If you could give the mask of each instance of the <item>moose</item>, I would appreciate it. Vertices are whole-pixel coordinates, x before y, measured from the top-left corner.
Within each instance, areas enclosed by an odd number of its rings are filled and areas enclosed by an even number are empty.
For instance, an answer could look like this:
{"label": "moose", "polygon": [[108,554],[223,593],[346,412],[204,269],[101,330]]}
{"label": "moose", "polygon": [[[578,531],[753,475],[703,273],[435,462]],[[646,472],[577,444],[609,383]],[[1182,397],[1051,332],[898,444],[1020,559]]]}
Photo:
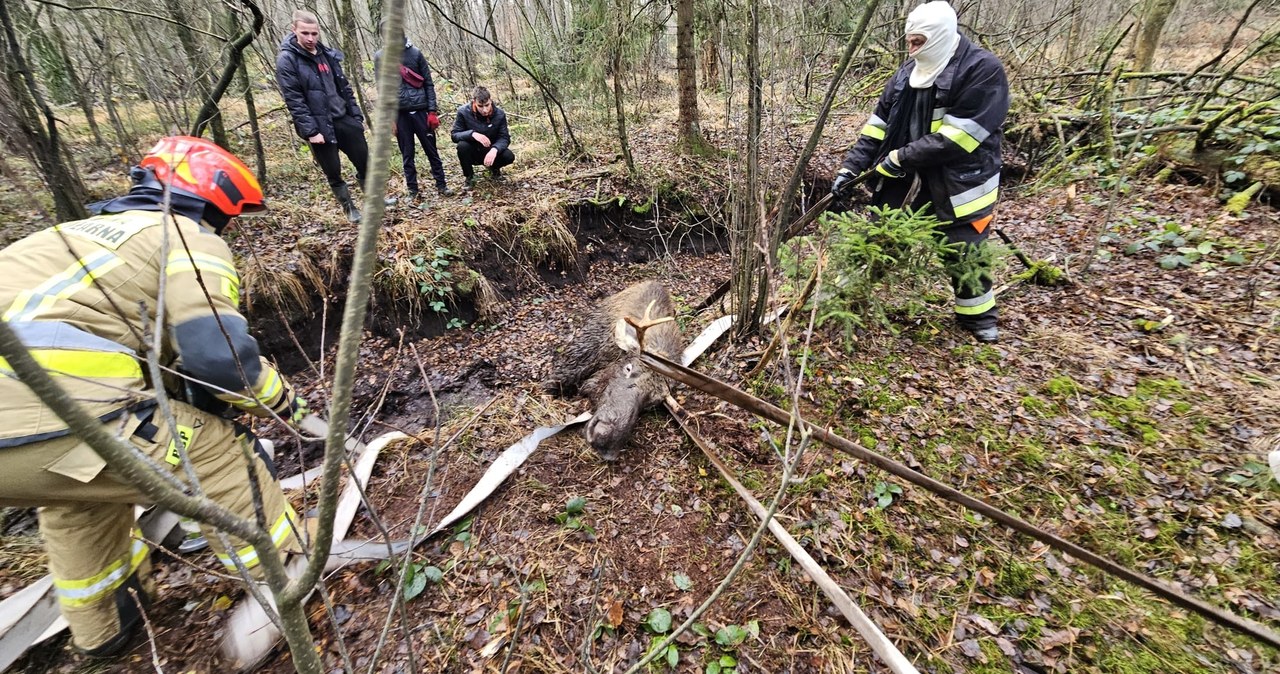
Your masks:
{"label": "moose", "polygon": [[[572,395],[579,392],[588,396],[594,413],[585,430],[586,439],[605,461],[615,461],[642,411],[662,402],[667,393],[667,384],[664,378],[651,372],[638,361],[636,331],[625,319],[648,321],[674,316],[674,306],[667,288],[657,281],[650,280],[637,283],[601,301],[595,308],[586,323],[565,347],[549,378],[542,383],[543,389],[553,394]],[[682,346],[678,328],[673,319],[655,324],[643,332],[645,350],[670,359],[679,359]]]}

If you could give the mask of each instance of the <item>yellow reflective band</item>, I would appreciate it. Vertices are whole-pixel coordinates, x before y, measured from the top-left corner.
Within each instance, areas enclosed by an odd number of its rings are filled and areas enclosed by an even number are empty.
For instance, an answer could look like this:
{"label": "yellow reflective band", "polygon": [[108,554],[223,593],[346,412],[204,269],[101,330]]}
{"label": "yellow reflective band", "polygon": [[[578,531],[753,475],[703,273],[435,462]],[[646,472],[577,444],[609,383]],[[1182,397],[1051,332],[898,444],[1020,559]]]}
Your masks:
{"label": "yellow reflective band", "polygon": [[264,368],[260,377],[261,383],[256,387],[255,396],[260,403],[267,404],[279,396],[283,388],[283,382],[277,371],[273,368],[268,367]]}
{"label": "yellow reflective band", "polygon": [[862,127],[860,134],[876,140],[884,140],[886,135],[885,129],[868,123]]}
{"label": "yellow reflective band", "polygon": [[940,124],[937,130],[945,137],[951,140],[967,152],[972,152],[982,143],[965,131],[955,126],[948,124]]}
{"label": "yellow reflective band", "polygon": [[221,277],[221,293],[230,300],[233,305],[239,305],[239,284],[237,280],[225,277]]}
{"label": "yellow reflective band", "polygon": [[145,559],[149,551],[140,531],[134,530],[128,565],[121,559],[117,559],[101,572],[89,578],[73,580],[54,579],[55,590],[61,605],[69,607],[81,607],[107,600],[111,595]]}
{"label": "yellow reflective band", "polygon": [[177,425],[178,434],[182,442],[182,450],[180,450],[176,439],[171,439],[165,461],[171,465],[176,466],[181,463],[181,452],[190,448],[195,436],[195,429],[191,427],[182,425]]}
{"label": "yellow reflective band", "polygon": [[942,125],[942,120],[938,119],[931,120],[930,133],[937,132],[941,129]]}
{"label": "yellow reflective band", "polygon": [[67,298],[92,284],[94,280],[124,264],[124,260],[107,250],[99,250],[76,261],[62,272],[51,277],[35,289],[21,292],[1,318],[7,321],[30,321],[49,309],[56,301]]}
{"label": "yellow reflective band", "polygon": [[[291,507],[286,503],[284,510],[271,529],[271,536],[273,544],[279,549],[287,539],[292,531],[292,521],[297,519]],[[235,555],[248,570],[258,566],[260,559],[254,546],[250,545],[233,551]],[[226,569],[233,571],[237,570],[232,554],[217,554],[216,556]]]}
{"label": "yellow reflective band", "polygon": [[996,304],[994,292],[990,291],[976,298],[966,299],[956,299],[954,309],[956,314],[967,315],[980,315],[994,308]]}
{"label": "yellow reflective band", "polygon": [[[59,349],[33,349],[29,352],[39,365],[53,376],[71,376],[93,378],[139,379],[143,377],[141,366],[133,355],[119,352],[87,351]],[[0,358],[0,370],[7,374],[14,373],[7,360]]]}
{"label": "yellow reflective band", "polygon": [[170,276],[180,273],[198,270],[211,273],[234,280],[238,284],[239,278],[234,266],[226,260],[210,254],[193,251],[178,250],[171,253],[168,260],[166,274]]}
{"label": "yellow reflective band", "polygon": [[954,213],[957,218],[962,218],[977,212],[995,203],[998,197],[998,187],[990,192],[973,200],[960,205],[954,206]]}

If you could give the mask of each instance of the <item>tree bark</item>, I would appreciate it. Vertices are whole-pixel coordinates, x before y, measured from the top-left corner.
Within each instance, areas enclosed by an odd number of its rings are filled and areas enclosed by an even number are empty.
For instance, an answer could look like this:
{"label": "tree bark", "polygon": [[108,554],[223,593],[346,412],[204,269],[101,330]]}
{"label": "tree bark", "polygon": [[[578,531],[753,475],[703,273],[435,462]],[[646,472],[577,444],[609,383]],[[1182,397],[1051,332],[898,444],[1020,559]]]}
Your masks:
{"label": "tree bark", "polygon": [[[1139,72],[1149,71],[1154,60],[1154,55],[1159,43],[1161,34],[1178,0],[1145,0],[1141,27],[1137,36],[1133,69]],[[1145,95],[1148,84],[1145,80],[1131,82],[1129,94],[1138,96]]]}
{"label": "tree bark", "polygon": [[[212,89],[208,90],[202,107],[196,118],[191,135],[201,136],[207,125],[212,124],[216,142],[225,149],[227,140],[218,104],[240,67],[243,57],[243,51],[260,32],[264,23],[264,16],[253,0],[241,0],[254,16],[250,28],[232,40],[228,42],[225,50],[227,63],[219,80]],[[220,142],[218,138],[218,129],[223,129]]]}
{"label": "tree bark", "polygon": [[694,46],[694,0],[676,0],[677,36],[676,55],[678,83],[678,109],[677,132],[679,145],[686,151],[694,151],[701,147],[703,141],[700,126],[696,80],[697,56]]}
{"label": "tree bark", "polygon": [[83,185],[64,159],[57,122],[28,66],[15,32],[13,22],[5,2],[0,2],[0,20],[12,68],[8,83],[16,108],[10,112],[16,119],[22,134],[33,150],[35,163],[52,194],[57,215],[61,220],[74,220],[86,217],[87,213],[83,205],[85,190]]}
{"label": "tree bark", "polygon": [[737,316],[734,326],[735,334],[740,338],[757,332],[762,321],[769,292],[769,275],[767,264],[775,255],[768,248],[772,239],[765,230],[765,225],[761,216],[759,150],[762,110],[762,91],[763,87],[759,55],[759,0],[750,0],[747,42],[747,78],[748,86],[745,167],[745,186],[735,195],[734,220],[732,243],[734,263],[731,294]]}

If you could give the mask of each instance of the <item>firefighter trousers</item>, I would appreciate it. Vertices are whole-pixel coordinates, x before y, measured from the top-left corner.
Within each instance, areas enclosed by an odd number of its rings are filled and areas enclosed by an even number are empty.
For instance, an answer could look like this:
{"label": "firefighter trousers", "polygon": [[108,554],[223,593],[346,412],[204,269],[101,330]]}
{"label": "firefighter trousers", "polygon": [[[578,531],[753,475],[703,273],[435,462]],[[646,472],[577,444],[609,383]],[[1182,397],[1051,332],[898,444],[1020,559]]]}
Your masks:
{"label": "firefighter trousers", "polygon": [[[149,547],[134,526],[134,504],[148,504],[149,500],[73,435],[0,449],[0,505],[19,507],[40,506],[39,521],[61,610],[70,626],[76,648],[94,650],[133,625],[121,625],[122,608],[117,608],[117,595],[136,572],[142,588],[148,589]],[[254,450],[257,441],[244,427],[181,402],[172,402],[175,422],[204,494],[232,512],[270,529],[277,546],[295,545],[293,523],[298,521],[286,502],[263,454]],[[162,421],[158,412],[148,411],[109,421],[105,425],[185,483],[186,477],[169,424]],[[232,551],[251,572],[258,567],[257,551],[239,539],[229,536],[233,551],[227,550],[212,530],[202,526],[222,565],[235,574]],[[255,508],[254,483],[260,495],[261,513]]]}

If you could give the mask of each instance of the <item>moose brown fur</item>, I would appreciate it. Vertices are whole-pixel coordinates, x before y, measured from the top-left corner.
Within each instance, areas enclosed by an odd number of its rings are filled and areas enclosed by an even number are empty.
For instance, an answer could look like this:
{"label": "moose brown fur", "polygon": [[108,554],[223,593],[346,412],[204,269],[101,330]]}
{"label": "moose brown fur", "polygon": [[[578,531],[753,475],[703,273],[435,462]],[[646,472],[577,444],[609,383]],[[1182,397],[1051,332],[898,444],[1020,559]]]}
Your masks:
{"label": "moose brown fur", "polygon": [[[586,438],[604,460],[614,461],[642,411],[661,402],[668,391],[666,380],[642,365],[636,355],[623,350],[617,342],[619,332],[628,331],[634,340],[634,330],[622,322],[622,318],[655,319],[674,315],[674,307],[668,290],[658,281],[642,281],[606,298],[597,305],[586,323],[565,347],[550,376],[543,384],[544,390],[561,395],[584,394],[592,401],[593,415],[586,428]],[[644,332],[644,346],[647,351],[678,360],[682,348],[679,330],[673,320],[653,326]]]}

